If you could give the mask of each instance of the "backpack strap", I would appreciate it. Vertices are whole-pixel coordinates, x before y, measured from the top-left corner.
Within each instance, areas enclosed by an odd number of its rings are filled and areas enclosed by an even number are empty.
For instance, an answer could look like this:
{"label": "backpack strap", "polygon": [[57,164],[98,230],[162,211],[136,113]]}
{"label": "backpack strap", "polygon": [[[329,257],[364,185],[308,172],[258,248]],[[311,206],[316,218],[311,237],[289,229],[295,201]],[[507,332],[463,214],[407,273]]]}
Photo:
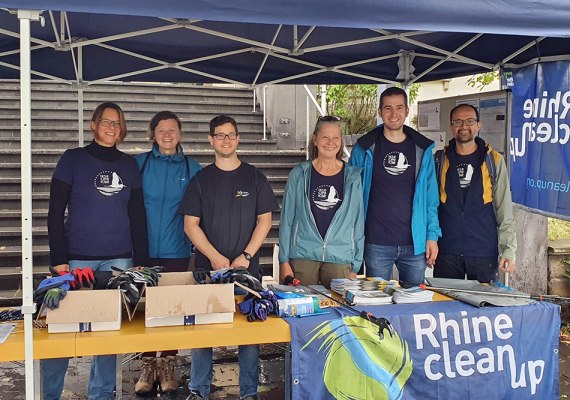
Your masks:
{"label": "backpack strap", "polygon": [[485,160],[487,168],[489,172],[492,186],[493,187],[495,186],[496,178],[496,166],[492,152],[487,152],[486,155]]}
{"label": "backpack strap", "polygon": [[141,167],[140,172],[141,176],[142,176],[146,166],[149,160],[151,153],[151,151],[150,151],[148,152],[147,153],[145,159]]}
{"label": "backpack strap", "polygon": [[443,159],[444,151],[442,150],[438,150],[435,152],[434,159],[436,173],[436,177],[438,186],[439,187],[441,183],[441,178],[443,167]]}
{"label": "backpack strap", "polygon": [[190,164],[187,157],[185,155],[184,158],[186,165],[188,181],[190,180],[191,173],[190,168]]}

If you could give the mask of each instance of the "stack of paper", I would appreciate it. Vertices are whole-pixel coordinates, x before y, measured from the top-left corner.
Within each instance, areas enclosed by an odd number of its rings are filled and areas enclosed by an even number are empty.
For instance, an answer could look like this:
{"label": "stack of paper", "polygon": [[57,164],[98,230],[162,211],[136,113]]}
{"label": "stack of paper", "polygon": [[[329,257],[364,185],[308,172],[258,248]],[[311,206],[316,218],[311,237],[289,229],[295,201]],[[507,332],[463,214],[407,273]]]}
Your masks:
{"label": "stack of paper", "polygon": [[405,289],[397,287],[390,287],[385,289],[385,292],[392,295],[392,299],[394,303],[404,304],[409,303],[416,303],[427,302],[432,301],[433,297],[433,292],[427,290],[423,290],[416,286],[411,288]]}
{"label": "stack of paper", "polygon": [[362,290],[362,280],[357,278],[336,278],[331,280],[331,289],[337,293],[344,295],[346,290]]}
{"label": "stack of paper", "polygon": [[392,296],[388,294],[381,290],[370,290],[366,291],[362,290],[347,290],[344,295],[346,300],[353,305],[373,305],[390,304],[392,301]]}

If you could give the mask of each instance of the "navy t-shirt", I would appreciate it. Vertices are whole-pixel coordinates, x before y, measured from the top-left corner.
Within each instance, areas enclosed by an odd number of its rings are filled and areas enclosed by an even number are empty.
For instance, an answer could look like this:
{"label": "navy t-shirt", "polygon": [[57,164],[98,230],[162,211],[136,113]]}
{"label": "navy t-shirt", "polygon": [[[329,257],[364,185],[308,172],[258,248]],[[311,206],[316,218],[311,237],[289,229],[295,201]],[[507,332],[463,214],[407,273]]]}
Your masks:
{"label": "navy t-shirt", "polygon": [[[190,182],[179,208],[179,213],[200,218],[200,226],[209,241],[218,252],[231,261],[242,254],[250,240],[257,224],[257,216],[279,209],[278,203],[266,177],[252,165],[242,162],[239,167],[232,171],[223,171],[214,164],[208,166],[196,174]],[[197,270],[211,270],[210,260],[197,249],[195,262]],[[259,253],[252,256],[248,269],[251,274],[257,277],[261,275],[259,269]]]}
{"label": "navy t-shirt", "polygon": [[311,165],[311,173],[309,199],[311,210],[321,237],[324,239],[329,226],[344,197],[344,164],[339,172],[332,176],[325,176],[321,174]]}
{"label": "navy t-shirt", "polygon": [[57,165],[53,178],[72,186],[68,206],[68,216],[65,227],[65,234],[69,258],[74,260],[75,256],[87,257],[93,259],[99,258],[104,259],[110,255],[120,255],[132,253],[132,245],[131,226],[128,207],[132,190],[141,188],[140,174],[135,159],[123,153],[118,160],[111,162],[104,161],[93,157],[84,147],[65,151]]}
{"label": "navy t-shirt", "polygon": [[465,202],[474,172],[480,156],[479,152],[476,151],[471,154],[467,155],[462,155],[456,154],[456,160],[457,164],[456,167],[464,202]]}
{"label": "navy t-shirt", "polygon": [[387,140],[384,135],[379,135],[374,152],[374,162],[368,209],[366,218],[365,235],[365,243],[390,246],[413,245],[411,227],[412,209],[415,186],[415,173],[416,165],[414,141],[407,137],[402,143],[393,143]]}

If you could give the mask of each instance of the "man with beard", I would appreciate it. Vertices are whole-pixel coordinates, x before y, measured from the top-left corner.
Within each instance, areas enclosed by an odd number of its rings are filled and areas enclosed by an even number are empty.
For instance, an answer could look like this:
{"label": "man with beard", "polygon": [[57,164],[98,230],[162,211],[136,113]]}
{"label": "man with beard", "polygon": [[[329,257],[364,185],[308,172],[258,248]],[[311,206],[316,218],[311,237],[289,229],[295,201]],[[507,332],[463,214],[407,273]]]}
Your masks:
{"label": "man with beard", "polygon": [[438,243],[439,254],[434,267],[434,276],[444,278],[475,279],[481,282],[489,282],[497,279],[498,269],[504,272],[512,272],[515,268],[516,236],[508,173],[503,157],[488,144],[478,136],[480,125],[478,109],[468,104],[459,104],[450,112],[451,130],[454,137],[444,149],[436,153],[436,166],[440,191],[439,219],[442,235]]}

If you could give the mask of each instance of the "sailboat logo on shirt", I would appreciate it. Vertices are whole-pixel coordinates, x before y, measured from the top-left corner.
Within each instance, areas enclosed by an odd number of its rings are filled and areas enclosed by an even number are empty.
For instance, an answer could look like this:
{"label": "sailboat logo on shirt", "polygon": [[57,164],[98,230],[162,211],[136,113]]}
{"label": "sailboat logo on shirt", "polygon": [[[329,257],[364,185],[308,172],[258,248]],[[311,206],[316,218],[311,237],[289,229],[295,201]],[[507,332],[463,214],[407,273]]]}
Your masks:
{"label": "sailboat logo on shirt", "polygon": [[460,164],[457,166],[457,170],[459,178],[461,188],[465,188],[469,187],[471,182],[474,170],[473,166],[470,164]]}
{"label": "sailboat logo on shirt", "polygon": [[313,192],[312,198],[314,203],[319,209],[323,210],[327,210],[332,208],[336,206],[338,202],[343,200],[339,198],[338,193],[334,186],[328,185],[319,185]]}
{"label": "sailboat logo on shirt", "polygon": [[403,153],[396,151],[394,151],[387,154],[384,159],[383,164],[386,171],[390,174],[395,176],[403,174],[407,169],[410,165],[407,159]]}
{"label": "sailboat logo on shirt", "polygon": [[117,194],[127,185],[124,185],[122,180],[119,175],[115,172],[111,171],[101,171],[96,177],[94,181],[94,185],[98,191],[102,194],[106,196],[112,196]]}

